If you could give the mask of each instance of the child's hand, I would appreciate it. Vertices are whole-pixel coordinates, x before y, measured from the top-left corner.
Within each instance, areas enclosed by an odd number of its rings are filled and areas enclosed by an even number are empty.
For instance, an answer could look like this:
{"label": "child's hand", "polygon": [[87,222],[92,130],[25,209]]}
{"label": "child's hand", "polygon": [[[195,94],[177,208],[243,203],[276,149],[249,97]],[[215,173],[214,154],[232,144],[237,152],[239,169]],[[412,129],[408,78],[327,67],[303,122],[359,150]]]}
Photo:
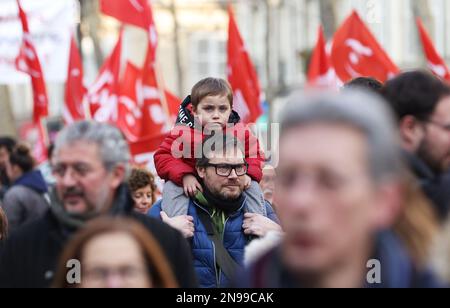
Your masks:
{"label": "child's hand", "polygon": [[250,176],[246,175],[245,174],[244,183],[244,189],[247,190],[251,187],[252,180]]}
{"label": "child's hand", "polygon": [[183,176],[183,186],[184,192],[187,197],[195,197],[197,191],[203,192],[203,189],[201,185],[198,181],[196,177],[190,174]]}

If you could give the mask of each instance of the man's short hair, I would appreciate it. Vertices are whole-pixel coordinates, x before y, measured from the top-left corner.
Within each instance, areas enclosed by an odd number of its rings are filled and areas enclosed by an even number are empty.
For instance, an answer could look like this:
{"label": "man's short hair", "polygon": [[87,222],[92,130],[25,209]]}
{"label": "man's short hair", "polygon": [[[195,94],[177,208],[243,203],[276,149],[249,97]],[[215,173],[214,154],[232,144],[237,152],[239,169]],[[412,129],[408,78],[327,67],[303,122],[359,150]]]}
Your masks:
{"label": "man's short hair", "polygon": [[425,71],[412,71],[401,74],[393,79],[389,80],[384,87],[382,93],[392,108],[399,120],[408,115],[410,115],[420,120],[428,120],[434,111],[439,101],[443,98],[450,95],[450,87],[438,78]]}
{"label": "man's short hair", "polygon": [[233,106],[233,93],[230,84],[224,79],[208,77],[197,82],[194,86],[191,91],[191,104],[195,109],[203,99],[208,96],[226,96],[230,104],[231,109]]}
{"label": "man's short hair", "polygon": [[244,148],[242,144],[236,137],[232,135],[215,132],[204,139],[201,145],[201,149],[196,149],[201,152],[201,158],[197,158],[196,165],[198,167],[204,167],[208,165],[211,159],[215,153],[220,153],[225,155],[231,149],[237,150],[242,152],[245,157],[245,152]]}
{"label": "man's short hair", "polygon": [[343,89],[346,90],[350,89],[354,90],[358,90],[369,91],[374,93],[381,94],[381,92],[383,87],[383,83],[382,83],[376,79],[371,77],[358,77],[353,79],[344,85]]}
{"label": "man's short hair", "polygon": [[120,130],[112,125],[90,121],[79,121],[64,128],[58,135],[56,139],[54,152],[57,153],[63,147],[81,141],[96,144],[98,145],[100,152],[100,158],[102,161],[105,168],[109,171],[113,170],[117,165],[121,164],[125,165],[127,178],[130,171],[130,162],[131,156],[128,144]]}

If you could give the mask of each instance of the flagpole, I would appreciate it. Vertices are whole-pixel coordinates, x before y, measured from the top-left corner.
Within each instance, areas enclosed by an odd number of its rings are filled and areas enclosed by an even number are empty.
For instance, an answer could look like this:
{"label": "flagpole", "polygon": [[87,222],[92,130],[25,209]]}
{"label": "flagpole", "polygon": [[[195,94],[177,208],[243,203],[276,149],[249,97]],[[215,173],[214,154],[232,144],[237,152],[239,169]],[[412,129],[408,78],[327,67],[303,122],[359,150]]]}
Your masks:
{"label": "flagpole", "polygon": [[47,122],[46,118],[42,117],[39,122],[38,125],[41,126],[37,128],[41,131],[44,143],[46,147],[48,147],[50,143],[49,142],[49,138],[47,126]]}

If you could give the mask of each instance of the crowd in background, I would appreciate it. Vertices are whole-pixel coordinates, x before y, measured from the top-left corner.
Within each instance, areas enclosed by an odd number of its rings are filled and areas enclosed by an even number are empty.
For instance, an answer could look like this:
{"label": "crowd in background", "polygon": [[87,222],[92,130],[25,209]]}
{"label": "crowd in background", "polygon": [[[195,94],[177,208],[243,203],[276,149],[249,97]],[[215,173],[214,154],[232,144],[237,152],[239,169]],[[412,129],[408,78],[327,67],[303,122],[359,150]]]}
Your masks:
{"label": "crowd in background", "polygon": [[[178,121],[155,155],[156,174],[130,164],[130,150],[120,131],[111,125],[82,120],[66,127],[57,136],[49,162],[53,177],[51,181],[44,179],[27,145],[6,136],[0,138],[0,287],[242,287],[246,288],[319,287],[446,287],[450,282],[450,222],[448,216],[450,205],[450,86],[425,71],[404,72],[383,84],[368,76],[354,79],[337,92],[295,93],[285,108],[280,120],[279,165],[273,166],[267,162],[258,140],[233,109],[233,93],[228,83],[222,79],[207,78],[198,82],[181,106],[190,117],[190,125]],[[79,260],[81,274],[70,280],[68,260]],[[165,180],[164,190],[159,192],[155,183],[156,175]]]}

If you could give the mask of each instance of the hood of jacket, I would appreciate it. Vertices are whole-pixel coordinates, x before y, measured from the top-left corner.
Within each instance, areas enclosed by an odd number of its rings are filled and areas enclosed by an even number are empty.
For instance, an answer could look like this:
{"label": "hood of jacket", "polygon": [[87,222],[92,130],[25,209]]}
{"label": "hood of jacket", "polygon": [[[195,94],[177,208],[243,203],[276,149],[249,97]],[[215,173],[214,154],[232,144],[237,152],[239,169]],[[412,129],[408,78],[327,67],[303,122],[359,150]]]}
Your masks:
{"label": "hood of jacket", "polygon": [[[178,115],[176,121],[176,125],[182,125],[187,126],[192,128],[194,127],[198,127],[198,122],[196,126],[196,123],[195,118],[192,113],[192,111],[191,96],[189,94],[183,101],[180,106]],[[241,119],[239,115],[236,111],[232,110],[231,114],[229,118],[228,123],[232,124],[236,124],[240,123]]]}
{"label": "hood of jacket", "polygon": [[35,191],[40,194],[43,194],[48,192],[48,187],[42,174],[39,170],[34,170],[32,171],[24,174],[14,182],[12,186],[14,186],[21,185],[29,188]]}

